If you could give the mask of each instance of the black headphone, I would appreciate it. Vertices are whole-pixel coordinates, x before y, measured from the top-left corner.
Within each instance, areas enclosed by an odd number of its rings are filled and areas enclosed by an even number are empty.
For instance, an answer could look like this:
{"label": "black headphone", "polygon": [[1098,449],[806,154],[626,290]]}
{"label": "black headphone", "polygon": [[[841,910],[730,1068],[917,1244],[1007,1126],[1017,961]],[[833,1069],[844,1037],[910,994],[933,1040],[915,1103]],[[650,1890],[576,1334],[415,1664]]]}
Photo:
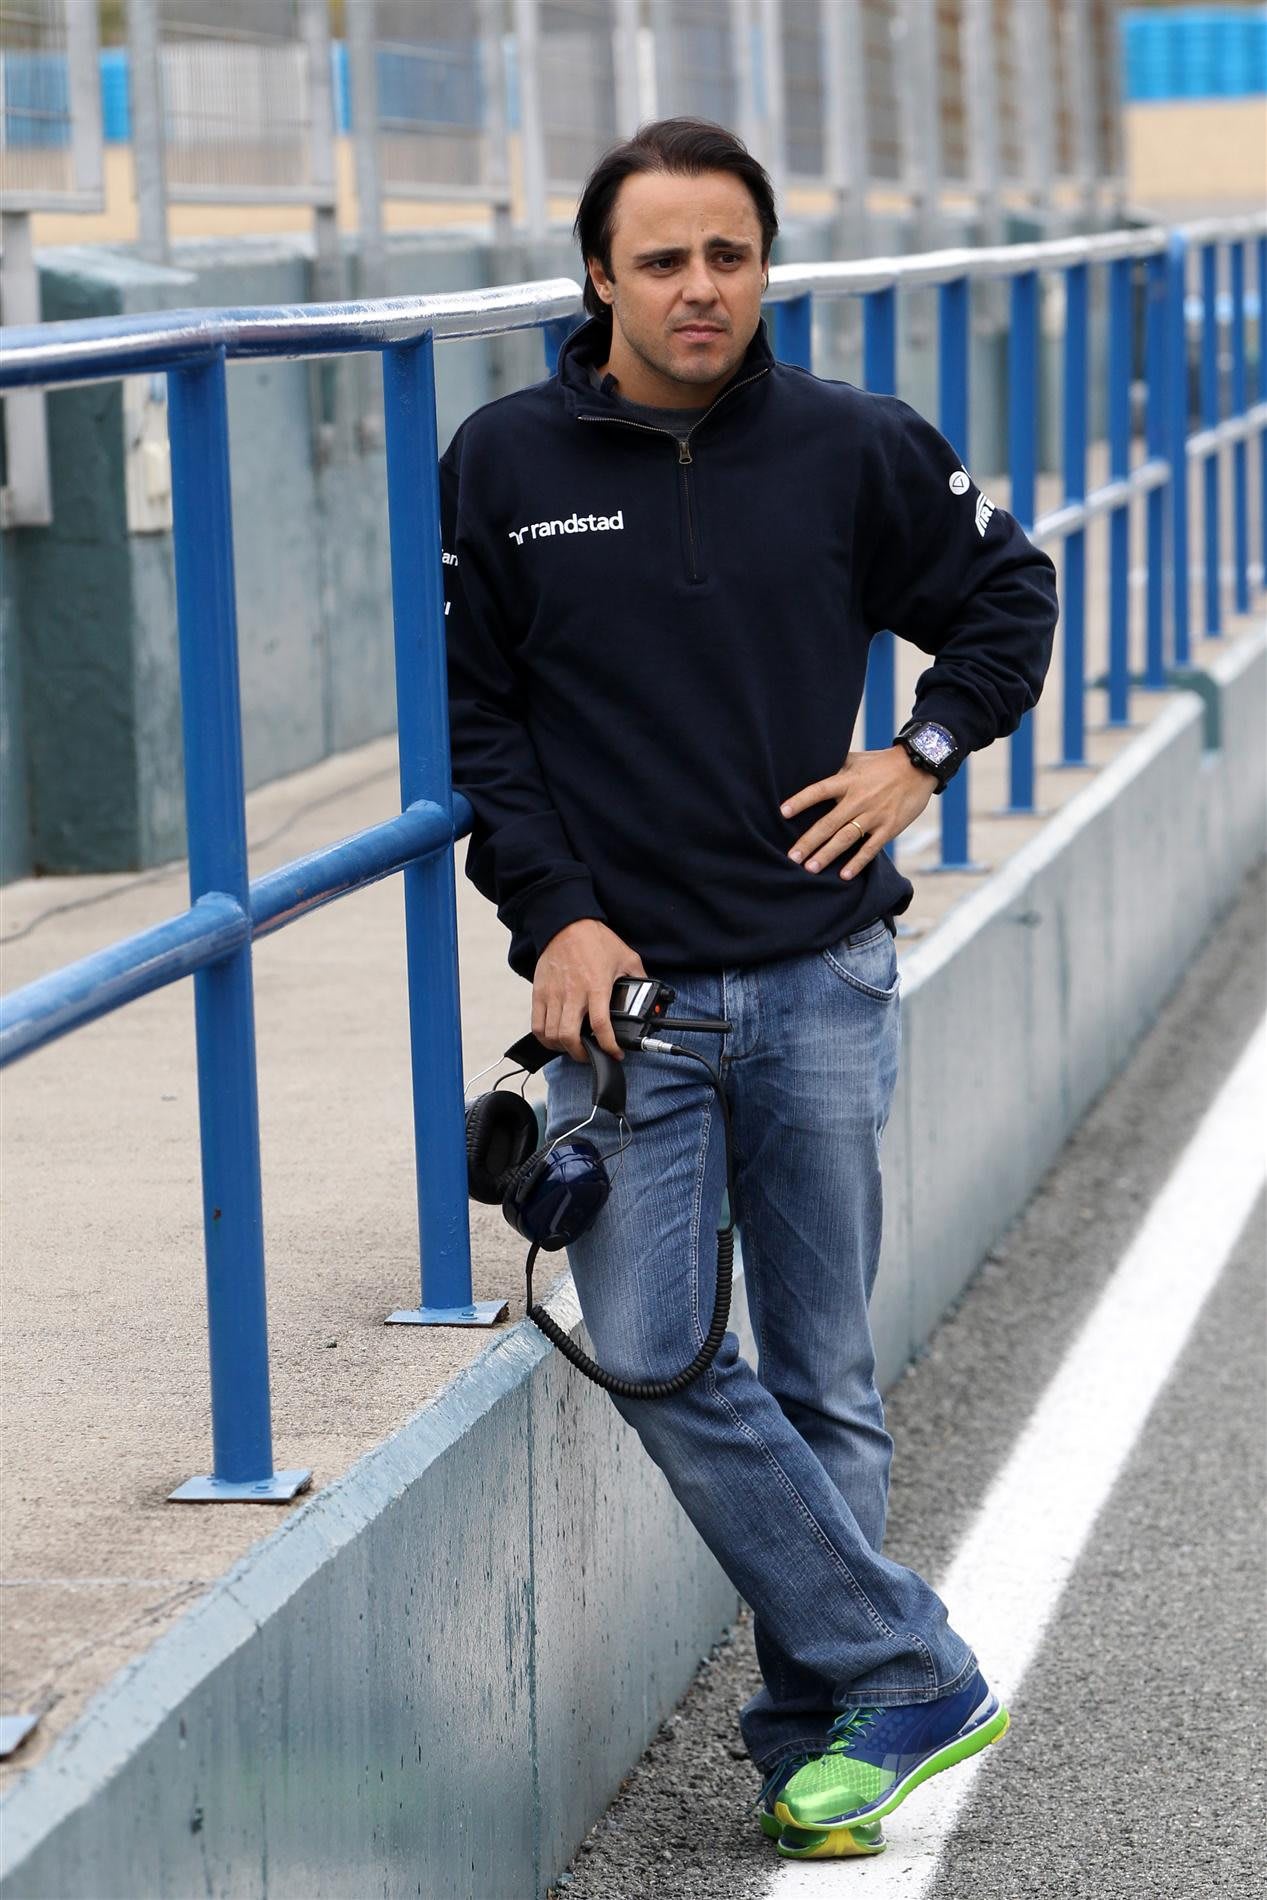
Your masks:
{"label": "black headphone", "polygon": [[[466,1114],[468,1184],[472,1199],[501,1207],[511,1226],[531,1243],[526,1265],[527,1315],[586,1377],[615,1395],[631,1399],[664,1398],[685,1388],[710,1364],[720,1346],[728,1321],[733,1273],[734,1233],[734,1191],[729,1108],[718,1075],[703,1055],[637,1031],[628,1043],[619,1027],[621,1046],[689,1057],[704,1066],[717,1093],[723,1115],[730,1217],[718,1232],[716,1301],[708,1335],[689,1365],[665,1381],[634,1382],[607,1372],[579,1348],[533,1298],[532,1277],[537,1252],[559,1250],[588,1230],[608,1199],[611,1183],[605,1156],[583,1132],[601,1108],[617,1116],[622,1132],[617,1165],[630,1141],[623,1065],[598,1046],[585,1017],[580,1038],[592,1070],[592,1109],[586,1121],[542,1143],[536,1111],[520,1092],[498,1087],[476,1099]],[[529,1033],[505,1051],[505,1059],[527,1075],[538,1071],[557,1054]],[[724,1034],[730,1024],[668,1020],[658,1005],[653,1022],[650,1002],[644,1005],[643,1026],[704,1029]]]}
{"label": "black headphone", "polygon": [[[581,1131],[602,1107],[618,1117],[624,1132],[620,1155],[627,1144],[629,1125],[625,1118],[625,1080],[622,1065],[607,1054],[587,1032],[581,1038],[592,1068],[592,1111],[587,1121],[541,1145],[537,1114],[521,1093],[499,1088],[478,1098],[465,1115],[469,1192],[476,1201],[501,1206],[509,1223],[537,1249],[556,1251],[585,1232],[607,1200],[611,1183],[602,1153]],[[530,1034],[506,1050],[506,1059],[529,1074],[535,1072],[555,1055]]]}

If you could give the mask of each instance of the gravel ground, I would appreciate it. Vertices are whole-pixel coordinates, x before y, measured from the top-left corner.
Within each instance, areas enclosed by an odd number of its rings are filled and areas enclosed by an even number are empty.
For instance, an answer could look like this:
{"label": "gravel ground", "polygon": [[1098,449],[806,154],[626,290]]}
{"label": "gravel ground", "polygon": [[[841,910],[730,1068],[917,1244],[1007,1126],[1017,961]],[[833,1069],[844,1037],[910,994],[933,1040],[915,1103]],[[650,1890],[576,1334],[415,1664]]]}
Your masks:
{"label": "gravel ground", "polygon": [[[702,1663],[687,1699],[662,1728],[605,1815],[590,1832],[573,1864],[548,1891],[553,1900],[647,1900],[647,1896],[681,1896],[681,1900],[699,1900],[725,1893],[729,1900],[755,1900],[769,1885],[772,1853],[750,1808],[760,1784],[739,1737],[736,1708],[761,1685],[747,1614]],[[725,1869],[725,1887],[717,1885],[721,1866]]]}
{"label": "gravel ground", "polygon": [[[1261,1862],[1263,1719],[1258,1685],[1264,1646],[1263,1221],[1261,1203],[1205,1309],[1076,1568],[1045,1642],[1013,1706],[1014,1731],[970,1799],[930,1900],[1013,1900],[1042,1895],[1171,1900],[1255,1892]],[[1263,946],[1267,875],[1259,868],[1124,1071],[1096,1104],[1031,1202],[886,1402],[896,1448],[887,1551],[934,1577],[941,1572],[1034,1404],[1267,1004]],[[746,1616],[703,1663],[693,1687],[553,1887],[554,1900],[752,1900],[769,1892],[778,1866],[750,1808],[759,1782],[741,1747],[735,1712],[760,1681]],[[823,1867],[825,1895],[866,1874],[865,1861]],[[971,1632],[988,1671],[988,1632]]]}

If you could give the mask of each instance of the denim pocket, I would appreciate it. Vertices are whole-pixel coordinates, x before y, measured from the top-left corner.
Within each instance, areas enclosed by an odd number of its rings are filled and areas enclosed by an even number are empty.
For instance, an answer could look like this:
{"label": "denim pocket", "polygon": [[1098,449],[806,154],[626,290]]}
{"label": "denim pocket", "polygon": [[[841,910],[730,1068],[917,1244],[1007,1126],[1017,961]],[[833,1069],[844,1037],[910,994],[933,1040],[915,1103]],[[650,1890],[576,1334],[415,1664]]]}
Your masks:
{"label": "denim pocket", "polygon": [[847,937],[820,953],[824,961],[837,977],[854,989],[876,1001],[887,1002],[896,996],[900,985],[895,940],[884,921],[878,921],[872,929]]}

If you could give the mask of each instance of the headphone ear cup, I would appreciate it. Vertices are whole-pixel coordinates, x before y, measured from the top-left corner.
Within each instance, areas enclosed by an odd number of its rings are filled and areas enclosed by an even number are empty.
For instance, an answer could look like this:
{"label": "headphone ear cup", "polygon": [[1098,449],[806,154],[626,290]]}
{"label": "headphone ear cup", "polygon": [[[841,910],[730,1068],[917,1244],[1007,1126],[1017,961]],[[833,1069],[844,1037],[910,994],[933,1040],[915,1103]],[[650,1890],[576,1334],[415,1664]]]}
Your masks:
{"label": "headphone ear cup", "polygon": [[478,1098],[466,1113],[466,1138],[469,1192],[472,1198],[484,1204],[501,1205],[509,1178],[520,1170],[526,1159],[532,1157],[538,1146],[539,1130],[535,1109],[520,1095],[508,1090],[495,1090]]}
{"label": "headphone ear cup", "polygon": [[554,1251],[570,1243],[587,1229],[609,1197],[610,1182],[602,1156],[592,1142],[585,1136],[572,1136],[542,1147],[519,1166],[507,1180],[502,1209],[513,1229],[545,1251]]}
{"label": "headphone ear cup", "polygon": [[524,1232],[521,1222],[521,1211],[543,1162],[549,1152],[548,1147],[543,1145],[523,1160],[503,1180],[502,1208],[507,1218],[517,1231]]}

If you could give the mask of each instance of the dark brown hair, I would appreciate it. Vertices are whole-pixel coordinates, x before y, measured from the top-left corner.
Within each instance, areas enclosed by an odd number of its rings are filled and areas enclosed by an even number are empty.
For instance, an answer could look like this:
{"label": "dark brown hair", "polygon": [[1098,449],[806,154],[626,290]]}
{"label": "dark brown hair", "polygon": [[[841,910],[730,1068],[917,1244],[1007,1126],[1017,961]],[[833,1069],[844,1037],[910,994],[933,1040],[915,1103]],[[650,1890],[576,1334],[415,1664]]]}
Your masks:
{"label": "dark brown hair", "polygon": [[[617,195],[625,179],[634,173],[655,172],[692,176],[707,172],[729,172],[741,179],[751,194],[761,227],[763,264],[767,261],[779,227],[772,183],[764,168],[735,134],[717,123],[691,118],[672,118],[641,126],[633,137],[609,149],[598,162],[583,189],[573,229],[580,246],[583,262],[596,257],[607,275],[611,277],[611,244]],[[589,315],[610,318],[611,311],[598,295],[586,269],[583,296],[584,308]]]}

